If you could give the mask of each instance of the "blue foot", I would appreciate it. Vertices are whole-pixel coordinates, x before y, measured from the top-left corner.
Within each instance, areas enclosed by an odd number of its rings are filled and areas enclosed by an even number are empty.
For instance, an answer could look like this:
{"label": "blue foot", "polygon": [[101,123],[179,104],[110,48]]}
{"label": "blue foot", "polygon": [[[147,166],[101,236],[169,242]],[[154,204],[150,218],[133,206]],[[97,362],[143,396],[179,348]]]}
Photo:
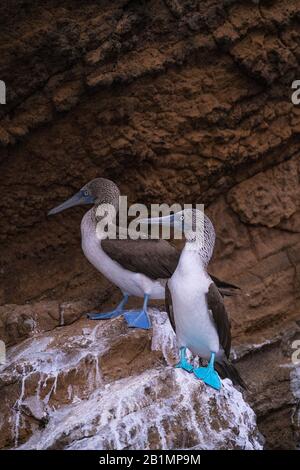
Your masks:
{"label": "blue foot", "polygon": [[185,347],[181,347],[180,350],[180,359],[179,363],[174,366],[177,368],[181,368],[189,372],[192,372],[193,370],[193,366],[187,361],[186,356],[186,349]]}
{"label": "blue foot", "polygon": [[149,295],[145,293],[144,297],[144,301],[143,306],[141,310],[133,311],[128,312],[124,313],[124,317],[129,327],[136,328],[146,329],[150,329],[151,327],[151,322],[148,315],[147,310],[147,305],[149,297]]}
{"label": "blue foot", "polygon": [[122,300],[116,308],[110,312],[104,313],[100,313],[92,312],[87,314],[88,318],[94,320],[103,320],[115,318],[123,314],[124,312],[124,307],[127,302],[129,297],[128,294],[124,294],[124,296]]}
{"label": "blue foot", "polygon": [[94,320],[102,320],[115,318],[123,314],[124,313],[123,310],[114,309],[113,311],[105,313],[99,313],[93,312],[87,313],[88,318]]}
{"label": "blue foot", "polygon": [[146,329],[150,329],[151,327],[151,322],[148,316],[147,311],[143,310],[139,310],[141,311],[132,311],[124,313],[124,317],[129,327],[136,328]]}
{"label": "blue foot", "polygon": [[221,382],[220,378],[218,374],[214,369],[214,363],[215,353],[212,353],[210,361],[207,367],[201,367],[194,369],[194,373],[197,378],[202,380],[208,385],[217,390],[221,390]]}

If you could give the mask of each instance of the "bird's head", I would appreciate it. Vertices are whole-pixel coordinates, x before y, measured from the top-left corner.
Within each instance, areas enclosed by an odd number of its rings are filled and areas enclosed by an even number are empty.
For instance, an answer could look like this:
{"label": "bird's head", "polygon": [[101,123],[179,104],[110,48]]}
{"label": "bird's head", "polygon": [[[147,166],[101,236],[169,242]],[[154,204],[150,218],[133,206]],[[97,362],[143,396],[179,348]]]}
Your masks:
{"label": "bird's head", "polygon": [[52,209],[48,213],[48,215],[53,215],[63,211],[71,207],[82,205],[91,204],[97,206],[101,204],[112,204],[117,211],[119,198],[120,193],[118,188],[115,183],[110,180],[103,178],[97,178],[92,180],[81,188],[78,192],[61,204]]}
{"label": "bird's head", "polygon": [[[139,221],[141,225],[151,224],[152,225],[159,225],[167,227],[173,227],[177,231],[183,233],[188,237],[191,232],[197,230],[197,223],[198,220],[200,224],[203,219],[203,214],[199,210],[193,209],[185,209],[176,213],[164,216],[158,217],[149,218],[141,219]],[[200,229],[199,225],[198,229]]]}
{"label": "bird's head", "polygon": [[215,241],[215,231],[212,223],[208,217],[203,212],[198,209],[188,208],[173,214],[164,216],[145,219],[140,219],[140,225],[149,224],[157,224],[169,227],[174,227],[174,230],[184,234],[187,242],[191,242],[190,248],[199,252],[205,265],[208,264],[213,252]]}

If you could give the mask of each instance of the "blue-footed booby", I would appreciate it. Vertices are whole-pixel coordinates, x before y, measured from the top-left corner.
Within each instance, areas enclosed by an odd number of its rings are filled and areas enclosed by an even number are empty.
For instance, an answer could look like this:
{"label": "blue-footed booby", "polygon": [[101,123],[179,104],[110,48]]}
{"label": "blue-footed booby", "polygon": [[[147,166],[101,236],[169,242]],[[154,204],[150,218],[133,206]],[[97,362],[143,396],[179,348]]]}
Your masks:
{"label": "blue-footed booby", "polygon": [[[221,389],[221,380],[214,367],[215,363],[222,377],[229,377],[236,384],[245,386],[238,372],[228,359],[231,345],[231,331],[230,322],[224,304],[223,299],[216,285],[207,271],[207,266],[212,256],[215,242],[215,231],[212,223],[208,217],[195,209],[186,209],[173,215],[148,219],[142,219],[139,223],[147,223],[174,226],[175,229],[184,230],[186,241],[177,266],[166,286],[166,308],[171,323],[176,334],[178,345],[180,349],[180,361],[177,366],[189,372],[194,372],[195,376],[217,390]],[[187,348],[196,356],[209,361],[208,366],[195,368],[188,361],[186,355]],[[198,215],[198,222],[203,215],[202,224],[197,225],[195,220]]]}
{"label": "blue-footed booby", "polygon": [[[149,329],[151,324],[147,311],[148,299],[165,299],[165,287],[167,279],[171,277],[178,263],[181,251],[166,240],[142,239],[102,239],[96,227],[101,218],[97,214],[98,205],[111,204],[118,211],[120,193],[118,187],[110,180],[103,178],[96,178],[85,185],[72,197],[60,205],[49,211],[48,215],[52,215],[74,206],[86,204],[93,204],[92,208],[86,212],[81,223],[81,236],[83,252],[92,265],[121,290],[123,298],[119,305],[112,311],[105,313],[90,312],[89,318],[95,320],[101,320],[113,318],[123,315],[129,327]],[[142,309],[134,311],[125,311],[124,308],[130,295],[144,298]],[[214,277],[222,295],[232,295],[237,287]]]}

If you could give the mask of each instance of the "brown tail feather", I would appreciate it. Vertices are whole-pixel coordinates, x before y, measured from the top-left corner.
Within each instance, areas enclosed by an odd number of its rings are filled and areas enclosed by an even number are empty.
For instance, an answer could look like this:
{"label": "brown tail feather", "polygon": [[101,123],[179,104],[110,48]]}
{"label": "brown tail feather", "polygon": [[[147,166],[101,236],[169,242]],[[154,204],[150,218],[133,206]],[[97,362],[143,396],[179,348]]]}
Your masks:
{"label": "brown tail feather", "polygon": [[215,276],[214,276],[210,274],[211,278],[218,288],[218,289],[223,297],[226,296],[233,296],[237,295],[241,293],[241,289],[240,287],[228,282],[221,280]]}
{"label": "brown tail feather", "polygon": [[219,292],[221,293],[222,297],[227,297],[236,296],[240,294],[240,289],[238,288],[232,288],[222,287],[218,287]]}
{"label": "brown tail feather", "polygon": [[215,367],[221,378],[230,378],[232,381],[234,385],[239,385],[243,388],[247,390],[247,387],[245,383],[241,377],[238,371],[233,364],[229,362],[227,358],[221,362],[217,362],[215,363]]}
{"label": "brown tail feather", "polygon": [[235,291],[240,291],[241,289],[240,287],[236,285],[220,279],[217,277],[211,274],[210,275],[210,276],[213,281],[217,286],[220,289],[229,289]]}

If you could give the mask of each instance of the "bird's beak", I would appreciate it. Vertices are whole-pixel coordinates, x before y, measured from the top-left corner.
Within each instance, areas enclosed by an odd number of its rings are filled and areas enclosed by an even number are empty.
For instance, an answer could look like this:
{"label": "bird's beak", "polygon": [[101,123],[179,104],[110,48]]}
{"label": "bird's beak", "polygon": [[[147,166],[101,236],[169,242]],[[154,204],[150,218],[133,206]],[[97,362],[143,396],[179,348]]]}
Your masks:
{"label": "bird's beak", "polygon": [[183,228],[182,222],[178,220],[179,219],[175,217],[175,213],[167,216],[149,218],[139,219],[140,224],[142,232],[143,230],[143,226],[154,225],[162,226],[162,236],[167,239],[172,235],[170,230],[172,227],[174,231],[172,236],[182,240]]}
{"label": "bird's beak", "polygon": [[48,215],[53,215],[63,211],[66,209],[79,205],[89,204],[93,204],[94,202],[94,198],[89,195],[85,196],[83,191],[79,191],[79,192],[61,204],[56,207],[52,209],[48,212]]}
{"label": "bird's beak", "polygon": [[154,225],[158,225],[174,227],[175,217],[173,213],[172,215],[170,215],[159,217],[148,218],[140,219],[139,222],[142,225],[149,225],[147,224]]}

